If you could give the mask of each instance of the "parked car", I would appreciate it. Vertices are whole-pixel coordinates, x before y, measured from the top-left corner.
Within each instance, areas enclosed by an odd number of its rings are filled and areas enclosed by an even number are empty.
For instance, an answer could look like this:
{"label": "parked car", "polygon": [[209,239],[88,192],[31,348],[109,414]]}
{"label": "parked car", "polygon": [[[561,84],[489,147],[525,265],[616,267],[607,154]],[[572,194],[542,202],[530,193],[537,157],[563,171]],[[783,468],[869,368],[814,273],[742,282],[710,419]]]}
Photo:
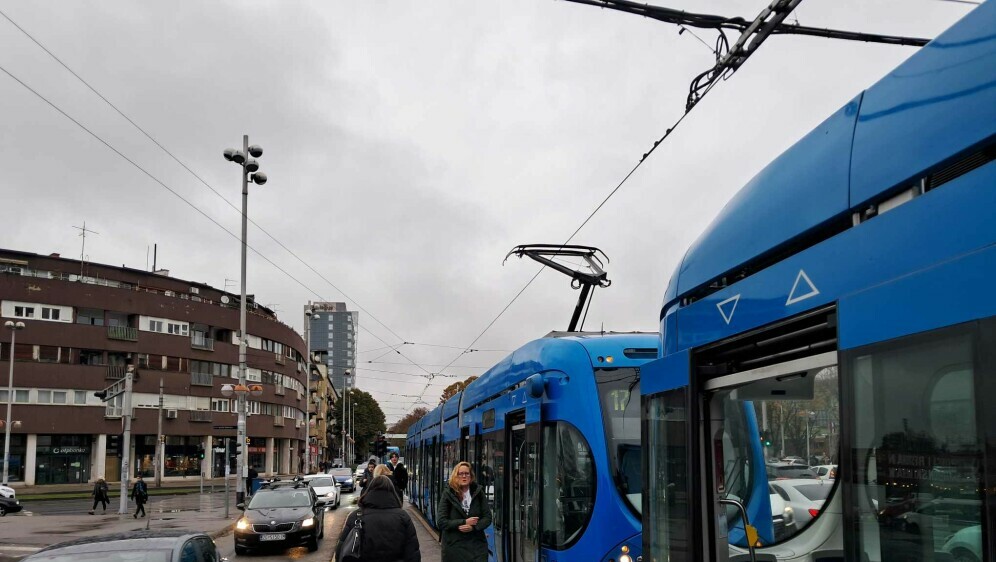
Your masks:
{"label": "parked car", "polygon": [[327,500],[318,497],[312,487],[303,481],[296,481],[285,482],[275,482],[259,489],[247,505],[241,503],[237,506],[245,512],[237,522],[234,530],[235,542],[235,553],[241,555],[247,554],[250,549],[271,545],[283,545],[292,546],[305,543],[309,551],[313,552],[318,549],[318,540],[324,536],[324,508]]}
{"label": "parked car", "polygon": [[0,517],[4,516],[8,513],[13,513],[21,511],[23,507],[20,505],[19,501],[11,497],[0,496]]}
{"label": "parked car", "polygon": [[781,459],[781,462],[789,464],[804,465],[808,465],[804,459],[800,457],[796,456],[786,456]]}
{"label": "parked car", "polygon": [[943,551],[950,553],[956,562],[981,562],[982,558],[982,542],[981,525],[973,525],[962,529],[956,532],[947,539],[942,548]]}
{"label": "parked car", "polygon": [[812,519],[819,515],[834,486],[832,482],[815,479],[787,479],[770,481],[769,484],[793,510],[796,524],[799,528],[805,527]]}
{"label": "parked car", "polygon": [[938,498],[920,505],[913,510],[904,513],[896,518],[900,531],[916,535],[932,534],[935,544],[942,544],[954,533],[968,527],[979,525],[982,518],[982,502],[978,499],[964,499]]}
{"label": "parked car", "polygon": [[313,489],[318,497],[326,499],[326,506],[336,509],[340,504],[341,497],[339,484],[331,476],[323,474],[315,474],[313,475],[307,475],[303,478]]}
{"label": "parked car", "polygon": [[328,475],[334,478],[337,483],[340,484],[340,490],[343,492],[354,492],[356,479],[354,479],[352,470],[348,468],[333,468]]}
{"label": "parked car", "polygon": [[78,562],[88,560],[99,560],[103,562],[220,562],[222,559],[213,540],[207,534],[181,530],[138,530],[99,536],[91,536],[51,545],[21,560],[28,562]]}
{"label": "parked car", "polygon": [[836,479],[838,466],[836,465],[819,465],[810,467],[812,469],[816,472],[818,478],[822,480],[827,479],[831,480]]}
{"label": "parked car", "polygon": [[4,497],[13,499],[15,496],[15,490],[7,486],[0,485],[0,497]]}
{"label": "parked car", "polygon": [[818,479],[817,473],[811,467],[804,465],[781,462],[774,462],[766,465],[767,477],[769,480],[790,479]]}

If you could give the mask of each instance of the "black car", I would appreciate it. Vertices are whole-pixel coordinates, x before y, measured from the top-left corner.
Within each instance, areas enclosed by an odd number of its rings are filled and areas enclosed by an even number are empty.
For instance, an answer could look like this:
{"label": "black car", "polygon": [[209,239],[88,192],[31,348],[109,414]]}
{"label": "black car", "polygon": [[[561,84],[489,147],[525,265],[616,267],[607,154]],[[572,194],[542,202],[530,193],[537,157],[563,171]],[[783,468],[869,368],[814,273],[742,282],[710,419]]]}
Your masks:
{"label": "black car", "polygon": [[184,530],[145,530],[82,538],[49,546],[21,560],[33,562],[218,562],[222,560],[214,542],[208,535]]}
{"label": "black car", "polygon": [[4,496],[0,496],[0,516],[4,516],[8,513],[13,513],[21,511],[23,506],[21,506],[18,500]]}
{"label": "black car", "polygon": [[319,498],[306,482],[270,483],[259,489],[253,496],[248,505],[239,504],[240,509],[244,509],[244,515],[237,521],[234,533],[236,554],[246,554],[249,549],[273,545],[289,546],[306,544],[310,552],[318,549],[318,540],[324,536],[324,516],[325,498]]}

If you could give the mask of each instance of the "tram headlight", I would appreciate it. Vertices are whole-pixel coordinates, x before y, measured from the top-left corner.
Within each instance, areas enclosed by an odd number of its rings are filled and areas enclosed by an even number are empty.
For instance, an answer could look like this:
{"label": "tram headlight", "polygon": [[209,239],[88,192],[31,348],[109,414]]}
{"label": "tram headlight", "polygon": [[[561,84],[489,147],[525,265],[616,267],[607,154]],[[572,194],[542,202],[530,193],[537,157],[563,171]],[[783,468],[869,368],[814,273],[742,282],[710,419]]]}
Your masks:
{"label": "tram headlight", "polygon": [[624,545],[621,548],[621,554],[618,559],[619,562],[633,562],[633,560],[629,553],[630,550],[628,546]]}

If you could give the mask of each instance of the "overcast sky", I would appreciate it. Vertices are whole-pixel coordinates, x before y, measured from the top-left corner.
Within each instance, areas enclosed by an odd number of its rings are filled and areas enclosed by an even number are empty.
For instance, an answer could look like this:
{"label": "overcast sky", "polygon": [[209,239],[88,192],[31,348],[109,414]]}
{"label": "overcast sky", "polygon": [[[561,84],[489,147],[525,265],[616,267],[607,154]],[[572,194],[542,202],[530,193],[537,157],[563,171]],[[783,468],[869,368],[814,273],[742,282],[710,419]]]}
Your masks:
{"label": "overcast sky", "polygon": [[[390,423],[408,410],[425,386],[426,376],[455,360],[447,375],[478,375],[510,351],[548,332],[566,328],[578,294],[563,275],[547,270],[472,347],[482,350],[459,355],[524,287],[540,266],[526,259],[501,260],[517,243],[563,243],[682,113],[690,80],[713,64],[712,49],[676,27],[632,15],[555,0],[374,0],[311,2],[0,1],[0,9],[235,206],[241,205],[239,171],[221,157],[225,147],[241,147],[243,133],[266,150],[260,162],[271,181],[250,191],[248,216],[333,284],[325,280],[252,225],[249,244],[296,279],[290,278],[257,255],[248,255],[248,291],[300,331],[303,305],[308,300],[342,301],[362,308],[357,385],[378,397]],[[0,72],[0,194],[5,208],[0,247],[79,258],[81,224],[100,233],[87,238],[86,260],[145,269],[152,244],[158,244],[158,265],[177,277],[238,291],[239,253],[238,235],[239,213],[137,130],[5,18],[0,18],[0,66],[36,92]],[[916,51],[911,48],[775,35],[729,80],[718,85],[572,241],[605,250],[612,287],[596,291],[585,329],[655,331],[665,285],[684,252],[734,193],[771,160],[832,113]],[[802,25],[932,38],[970,11],[971,5],[935,0],[805,0],[795,14]],[[768,0],[657,0],[658,6],[754,19]],[[436,378],[424,396],[433,405],[450,378]],[[369,351],[405,341],[446,347],[403,345],[400,354]],[[143,172],[81,128],[81,124],[147,172]],[[157,179],[216,221],[219,227],[158,183]],[[694,30],[710,46],[716,33]],[[75,125],[38,94],[80,123]]]}

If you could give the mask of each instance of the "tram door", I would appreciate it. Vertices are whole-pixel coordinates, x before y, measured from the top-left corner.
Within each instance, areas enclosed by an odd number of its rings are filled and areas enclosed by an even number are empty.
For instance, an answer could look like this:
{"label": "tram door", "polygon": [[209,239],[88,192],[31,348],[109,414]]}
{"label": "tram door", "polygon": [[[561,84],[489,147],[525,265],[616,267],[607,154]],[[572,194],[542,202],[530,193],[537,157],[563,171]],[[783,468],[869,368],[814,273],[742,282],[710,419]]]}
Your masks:
{"label": "tram door", "polygon": [[539,402],[528,408],[509,414],[506,421],[508,455],[505,487],[507,491],[505,507],[502,511],[506,532],[504,555],[504,562],[535,562],[539,561],[540,495],[541,491],[540,468],[540,443]]}

